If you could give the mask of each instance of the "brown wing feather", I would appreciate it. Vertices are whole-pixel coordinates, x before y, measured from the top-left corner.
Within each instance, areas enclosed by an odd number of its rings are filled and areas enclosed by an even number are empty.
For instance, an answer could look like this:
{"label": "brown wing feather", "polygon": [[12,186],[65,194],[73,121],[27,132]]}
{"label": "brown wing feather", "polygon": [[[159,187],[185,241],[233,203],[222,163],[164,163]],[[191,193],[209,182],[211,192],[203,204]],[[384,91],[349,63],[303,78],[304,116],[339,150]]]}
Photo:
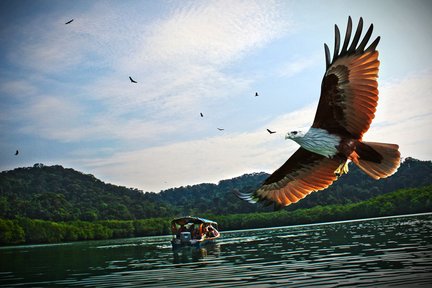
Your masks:
{"label": "brown wing feather", "polygon": [[327,69],[322,82],[320,99],[314,122],[312,127],[327,129],[329,132],[347,134],[357,139],[361,139],[363,135],[369,128],[375,113],[378,99],[378,85],[377,81],[379,66],[378,53],[375,49],[379,41],[379,37],[365,50],[366,45],[370,38],[373,29],[373,25],[370,26],[366,34],[358,46],[362,29],[363,21],[361,18],[354,38],[349,49],[347,49],[352,27],[351,18],[349,18],[344,44],[340,53],[338,54],[340,38],[336,29],[336,40],[335,51],[332,62],[329,62],[328,47],[326,46]]}
{"label": "brown wing feather", "polygon": [[244,194],[237,192],[236,195],[242,199],[252,203],[259,202],[263,202],[274,203],[278,206],[286,206],[296,202],[315,191],[322,190],[331,185],[338,178],[334,173],[340,162],[336,159],[330,159],[320,155],[308,151],[300,147],[284,164],[265,180],[262,186],[252,194]]}

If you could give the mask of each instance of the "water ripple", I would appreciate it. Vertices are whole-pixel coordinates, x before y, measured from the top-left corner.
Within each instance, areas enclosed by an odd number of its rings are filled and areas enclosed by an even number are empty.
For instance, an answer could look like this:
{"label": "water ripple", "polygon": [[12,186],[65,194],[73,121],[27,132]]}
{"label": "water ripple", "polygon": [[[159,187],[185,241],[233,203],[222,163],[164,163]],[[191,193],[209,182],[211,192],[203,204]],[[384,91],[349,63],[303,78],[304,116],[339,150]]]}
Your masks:
{"label": "water ripple", "polygon": [[271,287],[314,287],[318,286],[335,287],[353,286],[358,287],[388,286],[393,287],[431,287],[432,281],[432,214],[324,224],[243,231],[224,232],[220,242],[200,249],[188,248],[172,252],[168,236],[71,243],[67,245],[20,246],[0,249],[0,287],[45,286],[80,287],[204,287],[239,287],[248,286]]}

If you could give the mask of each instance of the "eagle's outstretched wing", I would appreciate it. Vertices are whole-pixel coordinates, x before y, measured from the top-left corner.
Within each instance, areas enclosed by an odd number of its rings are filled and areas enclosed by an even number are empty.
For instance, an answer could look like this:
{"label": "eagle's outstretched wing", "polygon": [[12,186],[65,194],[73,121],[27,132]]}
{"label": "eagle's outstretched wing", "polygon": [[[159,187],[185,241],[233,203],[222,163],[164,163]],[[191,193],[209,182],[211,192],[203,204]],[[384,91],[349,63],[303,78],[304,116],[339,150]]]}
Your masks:
{"label": "eagle's outstretched wing", "polygon": [[251,203],[262,202],[275,203],[276,206],[282,207],[296,202],[305,197],[312,192],[325,189],[334,182],[337,178],[334,172],[341,163],[336,159],[330,159],[318,154],[311,152],[300,147],[285,163],[270,176],[269,176],[258,190],[251,194],[235,192],[236,196]]}
{"label": "eagle's outstretched wing", "polygon": [[351,44],[349,46],[352,29],[352,20],[349,16],[345,38],[340,53],[340,33],[336,24],[335,27],[335,43],[333,59],[330,59],[329,47],[325,44],[326,64],[326,71],[322,82],[320,99],[314,121],[312,127],[325,129],[331,132],[338,133],[342,133],[357,139],[361,139],[364,133],[368,130],[375,113],[378,99],[378,85],[377,80],[379,67],[378,52],[376,48],[381,37],[378,37],[366,48],[373,30],[372,23],[360,43],[359,42],[363,27],[363,21],[361,17],[358,26]]}
{"label": "eagle's outstretched wing", "polygon": [[[343,44],[340,51],[340,31],[335,25],[335,46],[332,60],[328,46],[325,43],[326,64],[326,72],[322,81],[321,94],[315,118],[312,127],[326,129],[328,132],[351,138],[360,139],[368,129],[375,114],[378,98],[377,80],[379,66],[377,46],[381,37],[377,37],[366,49],[372,33],[373,25],[371,25],[360,42],[363,26],[363,21],[361,17],[351,44],[352,20],[349,16],[347,30]],[[340,164],[340,159],[335,158],[331,159],[308,151],[300,147],[286,162],[267,179],[259,189],[251,194],[236,192],[237,197],[252,203],[259,202],[275,203],[276,206],[285,206],[298,201],[312,192],[325,189],[335,181],[337,177],[334,172]]]}

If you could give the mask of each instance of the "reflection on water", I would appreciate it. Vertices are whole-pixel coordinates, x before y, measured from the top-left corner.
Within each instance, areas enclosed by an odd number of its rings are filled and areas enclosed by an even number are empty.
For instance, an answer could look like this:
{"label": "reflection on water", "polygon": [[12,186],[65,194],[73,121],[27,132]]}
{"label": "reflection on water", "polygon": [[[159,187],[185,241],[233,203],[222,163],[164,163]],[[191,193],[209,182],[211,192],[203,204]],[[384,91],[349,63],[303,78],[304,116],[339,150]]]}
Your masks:
{"label": "reflection on water", "polygon": [[112,287],[186,286],[190,287],[247,286],[298,287],[323,285],[330,286],[399,286],[403,287],[428,286],[432,285],[432,214],[408,216],[302,226],[225,232],[217,243],[199,248],[186,248],[173,251],[170,244],[170,236],[152,237],[72,243],[53,245],[31,245],[0,248],[0,287],[40,286]]}
{"label": "reflection on water", "polygon": [[184,247],[173,250],[173,264],[196,262],[205,259],[209,260],[210,258],[219,257],[221,251],[219,243],[212,243],[199,248],[195,247]]}

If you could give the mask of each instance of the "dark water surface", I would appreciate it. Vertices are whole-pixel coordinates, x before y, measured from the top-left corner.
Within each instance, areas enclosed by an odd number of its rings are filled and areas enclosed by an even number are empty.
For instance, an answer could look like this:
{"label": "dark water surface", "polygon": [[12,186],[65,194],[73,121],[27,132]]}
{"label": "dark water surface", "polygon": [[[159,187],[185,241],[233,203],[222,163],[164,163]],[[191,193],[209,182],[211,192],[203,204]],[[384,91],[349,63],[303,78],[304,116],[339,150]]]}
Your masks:
{"label": "dark water surface", "polygon": [[218,244],[200,249],[185,249],[173,253],[168,236],[71,243],[52,245],[37,245],[6,247],[0,248],[0,287],[6,287],[75,287],[217,287],[221,286],[236,287],[245,286],[274,287],[341,287],[345,286],[368,287],[384,286],[389,287],[432,287],[432,214],[406,216],[291,227],[224,232]]}

